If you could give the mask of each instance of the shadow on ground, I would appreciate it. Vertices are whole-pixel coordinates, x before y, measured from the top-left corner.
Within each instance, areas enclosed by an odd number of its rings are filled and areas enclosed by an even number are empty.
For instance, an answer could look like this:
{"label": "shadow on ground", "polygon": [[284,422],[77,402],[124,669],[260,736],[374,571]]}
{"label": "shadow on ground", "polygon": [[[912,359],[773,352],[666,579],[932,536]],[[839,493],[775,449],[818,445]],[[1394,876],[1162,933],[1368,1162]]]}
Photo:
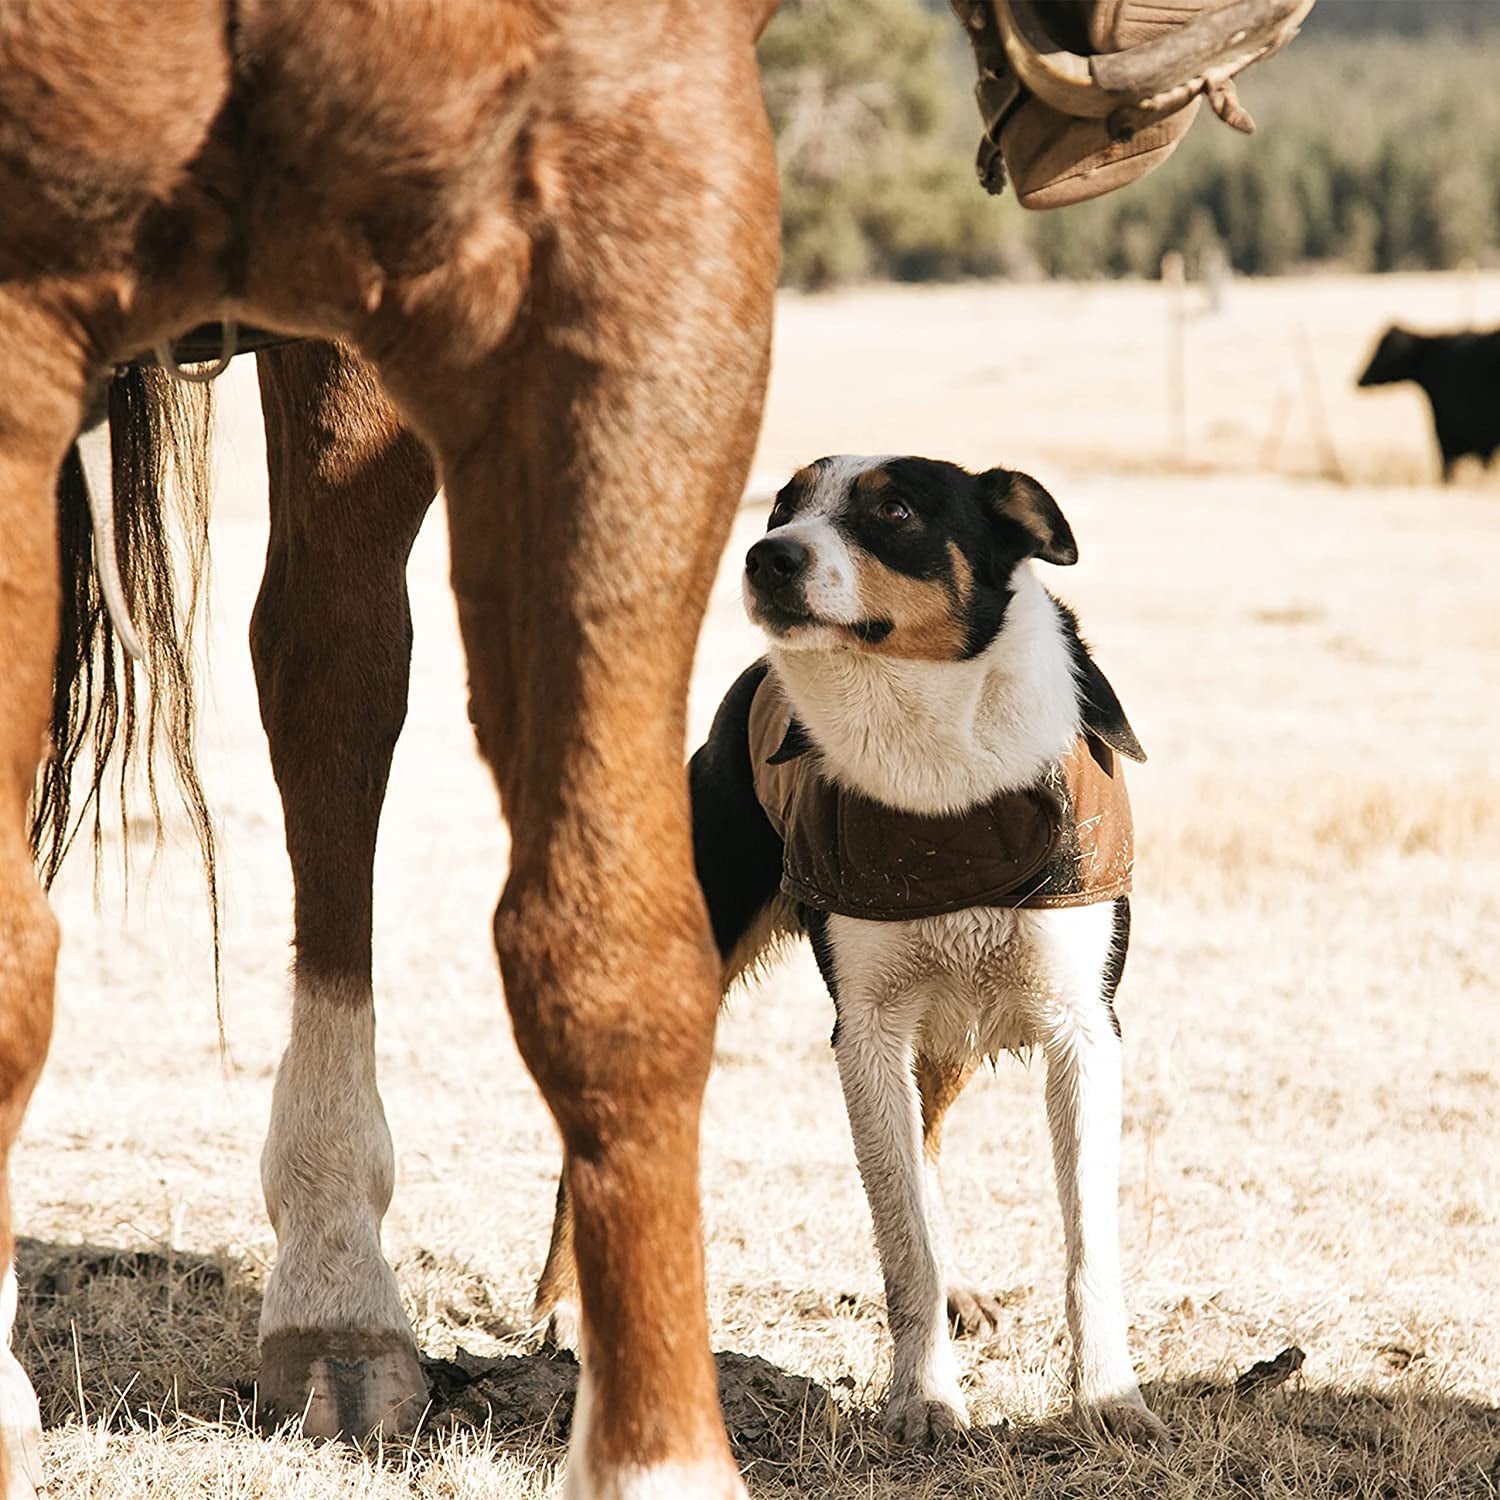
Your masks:
{"label": "shadow on ground", "polygon": [[[180,1418],[203,1422],[252,1423],[255,1419],[256,1332],[261,1302],[261,1278],[235,1257],[20,1240],[15,1251],[20,1298],[14,1344],[37,1389],[45,1428],[61,1426],[84,1415],[115,1428]],[[425,1426],[436,1433],[455,1426],[486,1430],[503,1447],[556,1444],[560,1454],[570,1429],[579,1369],[571,1354],[528,1352],[486,1359],[459,1348],[454,1357],[424,1359],[433,1398]],[[795,1427],[809,1413],[827,1411],[831,1398],[821,1387],[759,1358],[728,1352],[717,1355],[726,1418],[742,1461],[776,1461],[795,1447]],[[517,1337],[517,1330],[489,1317],[486,1332]]]}
{"label": "shadow on ground", "polygon": [[208,1421],[237,1420],[250,1404],[241,1391],[243,1379],[254,1371],[261,1288],[235,1257],[85,1245],[63,1245],[21,1237],[15,1245],[19,1300],[13,1347],[36,1387],[44,1429],[85,1417],[114,1426],[181,1415]]}
{"label": "shadow on ground", "polygon": [[[1172,1430],[1179,1446],[1168,1460],[1093,1441],[1065,1419],[979,1427],[931,1453],[893,1453],[882,1438],[878,1412],[858,1405],[842,1380],[832,1389],[752,1355],[724,1351],[716,1356],[727,1428],[753,1496],[998,1497],[1080,1497],[1343,1496],[1388,1500],[1496,1500],[1500,1495],[1500,1408],[1454,1396],[1416,1377],[1382,1389],[1318,1385],[1315,1349],[1303,1370],[1281,1385],[1246,1397],[1224,1380],[1189,1378],[1147,1386],[1148,1399]],[[261,1297],[258,1273],[235,1258],[22,1240],[16,1244],[20,1302],[14,1345],[37,1387],[45,1427],[88,1419],[113,1427],[171,1425],[175,1418],[240,1426],[254,1421],[255,1334]],[[570,1355],[519,1352],[488,1359],[459,1348],[453,1358],[426,1360],[433,1400],[419,1451],[453,1428],[485,1432],[496,1447],[545,1460],[561,1457],[571,1423],[579,1369]]]}

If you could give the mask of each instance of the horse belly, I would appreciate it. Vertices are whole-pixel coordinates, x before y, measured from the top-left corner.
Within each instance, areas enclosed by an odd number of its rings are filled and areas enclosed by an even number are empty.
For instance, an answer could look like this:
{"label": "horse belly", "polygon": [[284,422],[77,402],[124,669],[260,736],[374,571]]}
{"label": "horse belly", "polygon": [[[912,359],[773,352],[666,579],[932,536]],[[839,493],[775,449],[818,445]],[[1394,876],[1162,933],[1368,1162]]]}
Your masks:
{"label": "horse belly", "polygon": [[135,253],[143,216],[182,191],[228,94],[230,66],[221,4],[210,1],[161,4],[159,0],[41,0],[25,5],[0,6],[0,279],[20,278],[42,267],[49,275],[122,271]]}

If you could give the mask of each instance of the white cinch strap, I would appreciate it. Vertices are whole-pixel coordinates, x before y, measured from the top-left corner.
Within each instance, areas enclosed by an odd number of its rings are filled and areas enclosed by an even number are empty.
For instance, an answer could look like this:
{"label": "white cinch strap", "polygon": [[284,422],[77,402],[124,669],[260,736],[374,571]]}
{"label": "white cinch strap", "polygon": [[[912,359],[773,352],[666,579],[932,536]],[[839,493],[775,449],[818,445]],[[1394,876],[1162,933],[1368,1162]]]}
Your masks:
{"label": "white cinch strap", "polygon": [[77,444],[92,524],[94,560],[103,600],[122,648],[132,660],[143,661],[143,651],[133,625],[118,565],[112,485],[112,467],[109,422],[102,422],[80,435]]}
{"label": "white cinch strap", "polygon": [[155,347],[154,354],[159,364],[175,378],[189,383],[202,384],[210,383],[224,373],[237,351],[239,330],[237,323],[227,319],[221,326],[222,334],[222,347],[218,358],[205,369],[189,370],[178,362],[172,343],[167,340]]}

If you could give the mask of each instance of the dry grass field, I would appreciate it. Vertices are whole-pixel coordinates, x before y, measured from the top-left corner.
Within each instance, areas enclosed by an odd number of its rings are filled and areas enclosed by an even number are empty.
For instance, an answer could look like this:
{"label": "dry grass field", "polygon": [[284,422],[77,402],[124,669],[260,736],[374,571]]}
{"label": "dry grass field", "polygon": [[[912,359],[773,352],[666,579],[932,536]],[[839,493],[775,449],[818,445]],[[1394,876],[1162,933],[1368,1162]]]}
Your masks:
{"label": "dry grass field", "polygon": [[[1236,284],[1213,315],[1188,294],[1185,452],[1165,392],[1169,294],[1154,286],[898,288],[785,301],[759,475],[773,476],[824,451],[904,450],[1030,467],[1054,490],[1078,534],[1084,561],[1052,581],[1074,603],[1152,758],[1132,774],[1139,843],[1136,939],[1120,1000],[1126,1047],[1123,1231],[1134,1348],[1146,1390],[1179,1439],[1170,1461],[1091,1444],[1067,1422],[1060,1241],[1038,1071],[1014,1060],[981,1075],[953,1115],[947,1171],[965,1266],[1004,1297],[1009,1322],[987,1344],[962,1346],[976,1429],[934,1455],[888,1452],[877,1419],[889,1362],[876,1261],[828,1044],[832,1010],[805,952],[731,1004],[706,1105],[703,1186],[713,1336],[736,1444],[756,1497],[1474,1497],[1500,1496],[1500,607],[1500,486],[1481,478],[1440,492],[1423,405],[1410,388],[1356,395],[1351,379],[1391,315],[1429,329],[1500,318],[1500,276]],[[378,860],[376,968],[382,1085],[400,1162],[386,1238],[435,1381],[430,1424],[414,1445],[363,1454],[254,1430],[255,1319],[274,1242],[259,1199],[257,1159],[288,1008],[289,879],[243,642],[266,528],[250,369],[243,360],[226,381],[203,765],[224,851],[226,1062],[217,1053],[206,919],[183,820],[170,811],[153,874],[150,822],[129,825],[135,877],[125,909],[114,837],[98,881],[80,856],[56,893],[65,931],[56,1043],[13,1165],[22,1303],[15,1337],[44,1405],[51,1496],[71,1500],[195,1496],[312,1500],[555,1495],[576,1369],[538,1353],[525,1314],[553,1206],[555,1135],[510,1038],[488,938],[506,844],[469,732],[438,516],[411,565],[418,654]],[[738,518],[699,656],[694,732],[757,645],[738,608],[737,561],[765,518],[760,504]],[[1233,1393],[1235,1376],[1291,1344],[1306,1352],[1299,1375],[1252,1398]],[[1348,485],[1323,481],[1330,439]]]}

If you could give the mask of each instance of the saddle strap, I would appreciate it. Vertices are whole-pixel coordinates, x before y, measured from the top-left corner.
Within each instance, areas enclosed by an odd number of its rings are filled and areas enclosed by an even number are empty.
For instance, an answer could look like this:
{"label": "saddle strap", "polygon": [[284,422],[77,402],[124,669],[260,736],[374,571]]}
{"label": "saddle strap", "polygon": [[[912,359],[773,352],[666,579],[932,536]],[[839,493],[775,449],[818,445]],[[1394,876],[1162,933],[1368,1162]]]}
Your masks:
{"label": "saddle strap", "polygon": [[199,325],[155,350],[138,356],[132,363],[159,364],[177,373],[182,365],[213,364],[221,367],[216,374],[236,355],[278,347],[300,341],[300,336],[288,335],[250,325],[212,322]]}

